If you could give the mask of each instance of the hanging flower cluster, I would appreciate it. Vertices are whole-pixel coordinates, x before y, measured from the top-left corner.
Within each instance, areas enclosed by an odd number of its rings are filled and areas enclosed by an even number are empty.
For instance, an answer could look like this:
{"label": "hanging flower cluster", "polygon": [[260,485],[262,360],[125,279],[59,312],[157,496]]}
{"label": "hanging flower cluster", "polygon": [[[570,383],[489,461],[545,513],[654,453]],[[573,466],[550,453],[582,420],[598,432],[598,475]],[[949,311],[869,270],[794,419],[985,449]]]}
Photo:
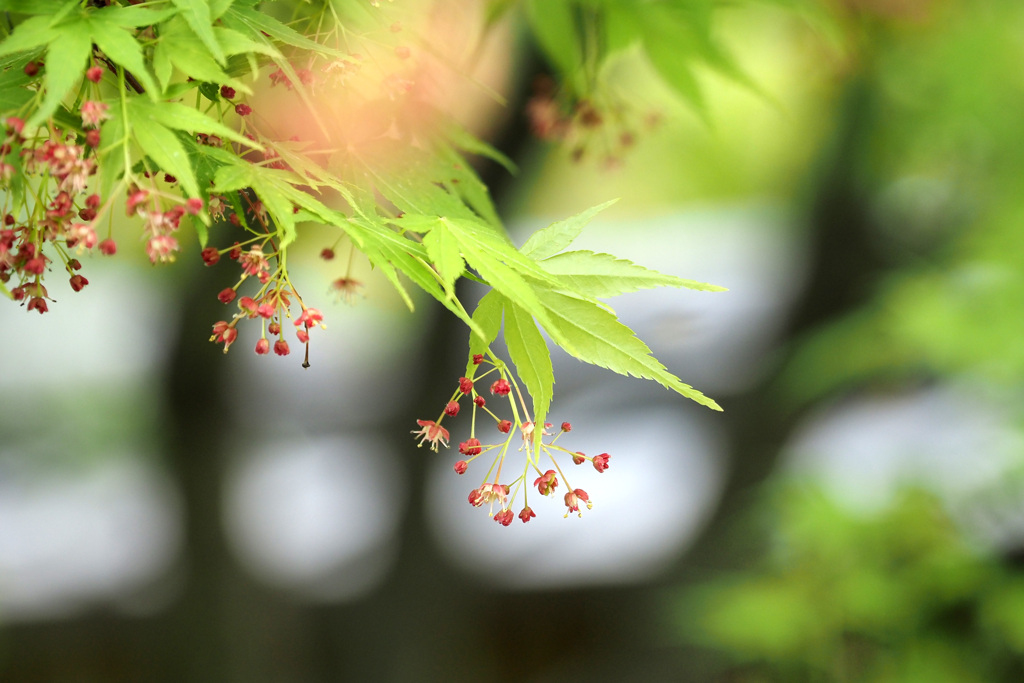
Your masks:
{"label": "hanging flower cluster", "polygon": [[[600,474],[608,469],[611,456],[605,453],[591,457],[581,452],[570,451],[557,442],[573,428],[569,422],[563,422],[557,432],[551,432],[552,424],[547,422],[539,431],[530,417],[522,392],[504,363],[476,354],[471,357],[474,368],[490,367],[469,377],[460,377],[457,387],[436,420],[417,420],[418,429],[412,431],[420,440],[420,446],[427,442],[436,453],[439,446],[449,447],[450,432],[441,423],[447,418],[451,421],[462,412],[461,401],[468,398],[471,415],[470,437],[458,445],[459,455],[466,456],[455,463],[453,469],[459,475],[465,474],[473,462],[490,455],[491,463],[479,486],[469,493],[468,502],[475,507],[488,506],[488,514],[504,526],[509,526],[517,515],[524,524],[537,515],[528,502],[528,493],[534,487],[541,496],[557,496],[560,485],[564,485],[563,502],[566,508],[565,518],[572,512],[582,516],[580,507],[593,508],[589,494],[581,488],[572,488],[559,461],[580,465],[589,461]],[[508,403],[510,420],[496,414],[478,387],[488,387],[486,392],[496,404]],[[522,471],[516,469],[514,478],[510,478],[505,467],[507,458],[519,453],[523,453]],[[485,443],[479,438],[491,427],[478,427],[477,416],[485,423],[492,423],[498,435],[493,443]],[[513,508],[521,491],[524,505],[517,514]],[[506,474],[505,484],[501,482],[504,470]],[[546,469],[549,463],[554,469]]]}

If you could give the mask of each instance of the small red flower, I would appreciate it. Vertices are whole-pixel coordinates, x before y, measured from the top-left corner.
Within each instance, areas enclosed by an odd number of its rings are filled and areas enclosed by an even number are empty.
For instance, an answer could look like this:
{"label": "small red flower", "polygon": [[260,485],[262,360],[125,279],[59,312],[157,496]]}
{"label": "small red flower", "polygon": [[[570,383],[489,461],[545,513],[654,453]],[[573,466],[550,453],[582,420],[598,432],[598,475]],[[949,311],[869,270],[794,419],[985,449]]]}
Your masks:
{"label": "small red flower", "polygon": [[567,422],[563,422],[561,425],[561,431],[566,432],[570,432],[572,429],[571,423]]}
{"label": "small red flower", "polygon": [[290,352],[289,346],[286,340],[282,339],[278,339],[274,345],[274,353],[280,356],[287,356]]}
{"label": "small red flower", "polygon": [[103,72],[102,68],[98,66],[94,66],[87,69],[86,74],[87,79],[94,83],[98,83],[101,80]]}
{"label": "small red flower", "polygon": [[255,348],[255,353],[259,355],[264,355],[268,354],[270,349],[269,340],[265,338],[262,338],[257,341]]}
{"label": "small red flower", "polygon": [[511,389],[509,382],[506,379],[502,378],[493,383],[490,390],[492,394],[496,394],[502,396],[506,396],[510,393]]}
{"label": "small red flower", "polygon": [[464,455],[471,456],[480,454],[482,450],[482,444],[478,439],[470,437],[467,441],[460,443],[459,448],[459,452]]}
{"label": "small red flower", "polygon": [[44,298],[38,297],[32,297],[27,306],[28,311],[36,310],[41,314],[48,312],[48,307]]}
{"label": "small red flower", "polygon": [[459,390],[464,394],[468,394],[472,391],[473,385],[473,381],[465,377],[459,377]]}
{"label": "small red flower", "polygon": [[269,268],[269,264],[262,250],[258,245],[243,254],[239,256],[239,262],[246,274],[256,276]]}
{"label": "small red flower", "polygon": [[29,259],[24,266],[24,270],[28,273],[39,275],[43,273],[45,269],[46,260],[47,260],[45,256],[40,256]]}
{"label": "small red flower", "polygon": [[[279,335],[281,330],[279,322],[273,322],[268,326],[268,330],[271,335]],[[261,304],[259,311],[261,315],[263,314],[262,310],[263,306]]]}
{"label": "small red flower", "polygon": [[515,516],[511,509],[505,508],[494,515],[494,520],[500,524],[507,527],[511,524]]}
{"label": "small red flower", "polygon": [[592,508],[592,504],[590,503],[588,494],[583,489],[576,489],[566,493],[564,497],[564,502],[567,507],[566,518],[570,512],[579,512],[579,502],[583,501],[588,509]]}
{"label": "small red flower", "polygon": [[102,138],[100,131],[94,128],[87,131],[85,137],[86,144],[93,149],[99,148],[101,144]]}
{"label": "small red flower", "polygon": [[250,318],[255,317],[257,310],[257,303],[250,297],[246,296],[239,299],[238,306],[243,312],[247,313]]}
{"label": "small red flower", "polygon": [[231,87],[224,84],[220,89],[220,93],[222,97],[229,100],[234,98],[236,94],[236,90]]}
{"label": "small red flower", "polygon": [[505,433],[509,433],[512,427],[511,421],[507,420],[500,420],[497,426],[500,432]]}
{"label": "small red flower", "polygon": [[535,480],[534,484],[542,495],[548,495],[554,492],[558,485],[558,481],[554,470],[547,470],[543,475]]}
{"label": "small red flower", "polygon": [[465,473],[468,467],[468,463],[463,460],[458,460],[454,466],[454,470],[457,474],[461,475]]}
{"label": "small red flower", "polygon": [[445,414],[451,417],[455,417],[458,414],[460,407],[457,401],[449,401],[444,410]]}
{"label": "small red flower", "polygon": [[305,308],[300,315],[294,322],[295,326],[305,325],[307,329],[321,323],[323,319],[323,315],[321,311],[315,308]]}
{"label": "small red flower", "polygon": [[434,421],[424,420],[416,420],[421,429],[411,431],[422,438],[417,446],[422,446],[425,441],[429,441],[431,445],[431,450],[438,451],[438,442],[448,448],[449,433],[448,430],[435,423]]}
{"label": "small red flower", "polygon": [[205,265],[210,266],[216,265],[219,261],[220,257],[219,251],[214,247],[207,247],[202,250],[201,255]]}
{"label": "small red flower", "polygon": [[134,215],[139,205],[144,203],[148,200],[149,194],[147,190],[138,190],[130,195],[126,203],[126,211],[128,216]]}
{"label": "small red flower", "polygon": [[235,106],[235,110],[238,115],[244,117],[250,115],[252,111],[251,107],[244,103],[240,103]]}
{"label": "small red flower", "polygon": [[219,343],[225,343],[224,351],[226,354],[230,346],[236,340],[238,332],[235,328],[225,321],[218,321],[213,327],[213,334],[209,340]]}
{"label": "small red flower", "polygon": [[484,358],[483,354],[474,354],[472,358],[473,365],[477,365],[481,364]]}
{"label": "small red flower", "polygon": [[93,101],[84,101],[80,108],[80,114],[83,122],[83,126],[98,126],[102,121],[111,118],[107,111],[110,107],[105,103]]}
{"label": "small red flower", "polygon": [[496,502],[503,507],[505,504],[510,490],[510,486],[494,483],[484,483],[477,491],[479,495],[479,502],[474,505],[488,503],[492,505]]}
{"label": "small red flower", "polygon": [[304,344],[308,343],[309,339],[309,335],[307,331],[302,329],[296,331],[296,336],[299,341]]}
{"label": "small red flower", "polygon": [[529,506],[525,506],[518,516],[522,521],[523,523],[527,523],[532,518],[536,517],[535,513]]}
{"label": "small red flower", "polygon": [[474,400],[475,405],[479,407],[484,407],[486,403],[485,399],[483,397],[478,395]]}
{"label": "small red flower", "polygon": [[334,251],[329,248],[325,248],[320,252],[320,257],[324,260],[328,261],[332,260],[335,256]]}
{"label": "small red flower", "polygon": [[595,469],[600,473],[608,469],[609,466],[608,461],[611,456],[607,453],[603,453],[593,457],[592,462]]}
{"label": "small red flower", "polygon": [[234,300],[236,296],[236,291],[232,288],[226,288],[218,294],[218,300],[225,304],[227,304]]}
{"label": "small red flower", "polygon": [[79,274],[76,274],[70,278],[70,284],[72,288],[76,293],[82,290],[89,282],[86,278]]}
{"label": "small red flower", "polygon": [[583,463],[586,459],[585,455],[581,452],[577,452],[572,456],[573,464],[579,465]]}
{"label": "small red flower", "polygon": [[201,199],[193,197],[187,200],[185,204],[186,212],[192,215],[198,215],[203,208],[203,203]]}

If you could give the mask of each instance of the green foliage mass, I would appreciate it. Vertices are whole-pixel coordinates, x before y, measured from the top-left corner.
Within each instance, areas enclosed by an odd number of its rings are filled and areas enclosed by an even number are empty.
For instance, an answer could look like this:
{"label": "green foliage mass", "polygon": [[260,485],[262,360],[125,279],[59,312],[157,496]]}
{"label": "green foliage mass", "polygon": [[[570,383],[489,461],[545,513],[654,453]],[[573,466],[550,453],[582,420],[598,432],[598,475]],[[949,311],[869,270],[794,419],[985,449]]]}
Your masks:
{"label": "green foliage mass", "polygon": [[[385,276],[412,309],[411,283],[431,296],[472,329],[471,348],[484,348],[496,337],[502,318],[511,359],[533,398],[535,419],[542,423],[553,395],[554,379],[546,336],[581,361],[656,382],[713,410],[719,406],[668,371],[600,299],[660,285],[719,292],[722,288],[655,272],[608,254],[565,250],[602,205],[541,230],[518,249],[506,235],[486,188],[463,155],[484,155],[514,170],[513,162],[442,115],[438,129],[427,136],[389,109],[390,102],[403,96],[407,83],[389,76],[383,80],[384,94],[331,86],[325,74],[351,74],[363,66],[357,38],[383,29],[383,18],[361,0],[303,3],[286,6],[249,0],[156,0],[142,5],[55,0],[32,2],[10,0],[0,4],[8,19],[0,49],[0,102],[4,117],[20,117],[33,136],[70,136],[81,143],[94,124],[79,118],[85,102],[105,106],[91,189],[108,205],[114,195],[147,188],[146,178],[161,172],[174,178],[183,197],[228,205],[238,217],[256,205],[261,222],[239,221],[277,262],[275,293],[287,284],[287,251],[309,221],[332,227]],[[711,19],[716,2],[522,2],[529,28],[562,79],[560,103],[594,118],[602,98],[601,68],[611,54],[639,44],[663,78],[699,109],[702,99],[692,67],[701,62],[744,82],[744,75],[713,37]],[[280,139],[247,123],[244,99],[266,75],[286,85],[311,122],[313,131],[302,141]],[[19,175],[7,184],[7,211],[31,222],[44,208],[46,178],[33,192]],[[462,277],[484,283],[493,290],[473,318],[455,293]],[[377,110],[380,129],[360,138],[348,128],[338,134],[325,123]],[[208,245],[210,224],[222,216],[204,211],[192,221],[203,247]],[[513,2],[492,2],[486,18],[491,23],[516,8]],[[88,67],[104,67],[94,86],[84,76]],[[31,64],[41,64],[41,77],[29,76]],[[6,295],[19,290],[0,285]]]}

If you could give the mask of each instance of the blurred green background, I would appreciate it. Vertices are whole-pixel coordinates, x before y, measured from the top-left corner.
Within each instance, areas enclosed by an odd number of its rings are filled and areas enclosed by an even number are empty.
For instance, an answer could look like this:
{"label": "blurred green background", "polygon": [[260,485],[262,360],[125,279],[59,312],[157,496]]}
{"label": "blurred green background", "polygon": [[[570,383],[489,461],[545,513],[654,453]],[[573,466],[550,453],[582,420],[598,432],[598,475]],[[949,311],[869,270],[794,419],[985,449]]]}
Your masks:
{"label": "blurred green background", "polygon": [[[249,355],[244,337],[227,357],[206,340],[225,274],[201,266],[194,244],[174,267],[152,270],[125,236],[117,260],[87,263],[92,285],[78,296],[67,291],[43,318],[6,305],[0,316],[0,681],[557,681],[1018,681],[1024,679],[1024,404],[1020,389],[1024,364],[1024,5],[1018,0],[841,0],[728,4],[715,10],[714,33],[757,87],[697,67],[704,105],[680,102],[639,53],[626,50],[607,63],[602,86],[612,100],[627,101],[631,150],[608,160],[598,138],[582,157],[531,138],[523,111],[544,60],[513,39],[508,114],[489,134],[523,169],[517,177],[482,166],[514,237],[615,196],[622,199],[582,236],[579,247],[614,253],[674,275],[725,285],[728,293],[646,292],[611,302],[669,368],[720,402],[726,412],[716,415],[639,382],[588,369],[556,351],[554,418],[573,420],[573,448],[611,452],[611,469],[586,481],[596,507],[580,521],[538,507],[538,520],[504,530],[470,507],[449,458],[414,449],[409,430],[443,400],[464,366],[467,332],[449,316],[424,304],[414,317],[364,268],[365,298],[327,308],[328,330],[313,348],[312,367]],[[333,276],[310,239],[300,287],[325,293]]]}

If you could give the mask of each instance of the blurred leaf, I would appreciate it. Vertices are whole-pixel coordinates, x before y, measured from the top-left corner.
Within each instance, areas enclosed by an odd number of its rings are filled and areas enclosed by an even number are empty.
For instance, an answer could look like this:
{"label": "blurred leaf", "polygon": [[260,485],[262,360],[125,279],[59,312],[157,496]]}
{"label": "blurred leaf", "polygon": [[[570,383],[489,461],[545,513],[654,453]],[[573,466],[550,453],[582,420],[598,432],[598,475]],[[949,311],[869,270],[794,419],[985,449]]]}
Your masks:
{"label": "blurred leaf", "polygon": [[562,252],[540,262],[546,270],[561,277],[573,290],[597,298],[613,297],[625,293],[662,286],[680,287],[711,292],[728,291],[722,287],[667,275],[644,268],[624,259],[618,259],[612,255],[587,251]]}
{"label": "blurred leaf", "polygon": [[107,56],[116,63],[131,72],[142,84],[150,98],[156,101],[161,90],[153,79],[146,65],[142,48],[130,32],[109,20],[112,14],[105,12],[97,12],[90,18],[89,27],[92,39]]}
{"label": "blurred leaf", "polygon": [[211,13],[209,3],[205,0],[172,0],[173,4],[180,10],[180,14],[202,42],[214,59],[221,64],[225,64],[226,57],[214,34],[211,19]]}
{"label": "blurred leaf", "polygon": [[540,433],[543,427],[553,395],[554,376],[550,354],[547,343],[535,323],[533,316],[518,306],[506,301],[504,305],[504,337],[508,348],[509,356],[533,401],[533,416],[537,437],[535,441],[539,451]]}
{"label": "blurred leaf", "polygon": [[717,403],[681,381],[652,356],[650,349],[611,313],[597,303],[581,300],[551,291],[538,293],[552,323],[542,320],[543,327],[562,348],[579,360],[623,374],[653,380],[673,391],[715,410],[721,410]]}
{"label": "blurred leaf", "polygon": [[76,14],[60,25],[53,27],[53,34],[46,53],[44,83],[46,91],[43,100],[26,123],[30,126],[39,125],[52,115],[76,84],[80,82],[84,74],[86,63],[91,51],[91,41],[88,26],[81,15]]}
{"label": "blurred leaf", "polygon": [[151,120],[144,125],[132,125],[132,134],[142,151],[156,163],[160,170],[176,177],[188,196],[193,197],[201,196],[190,162],[182,144],[173,131],[159,123]]}
{"label": "blurred leaf", "polygon": [[602,204],[590,208],[572,217],[552,224],[533,233],[520,249],[521,253],[534,259],[539,260],[547,259],[570,246],[594,216],[619,200],[611,200]]}
{"label": "blurred leaf", "polygon": [[566,85],[571,88],[576,73],[579,69],[583,59],[582,51],[579,40],[579,33],[574,16],[573,3],[568,0],[526,0],[526,11],[530,27],[540,46],[550,62],[554,66],[565,76]]}

